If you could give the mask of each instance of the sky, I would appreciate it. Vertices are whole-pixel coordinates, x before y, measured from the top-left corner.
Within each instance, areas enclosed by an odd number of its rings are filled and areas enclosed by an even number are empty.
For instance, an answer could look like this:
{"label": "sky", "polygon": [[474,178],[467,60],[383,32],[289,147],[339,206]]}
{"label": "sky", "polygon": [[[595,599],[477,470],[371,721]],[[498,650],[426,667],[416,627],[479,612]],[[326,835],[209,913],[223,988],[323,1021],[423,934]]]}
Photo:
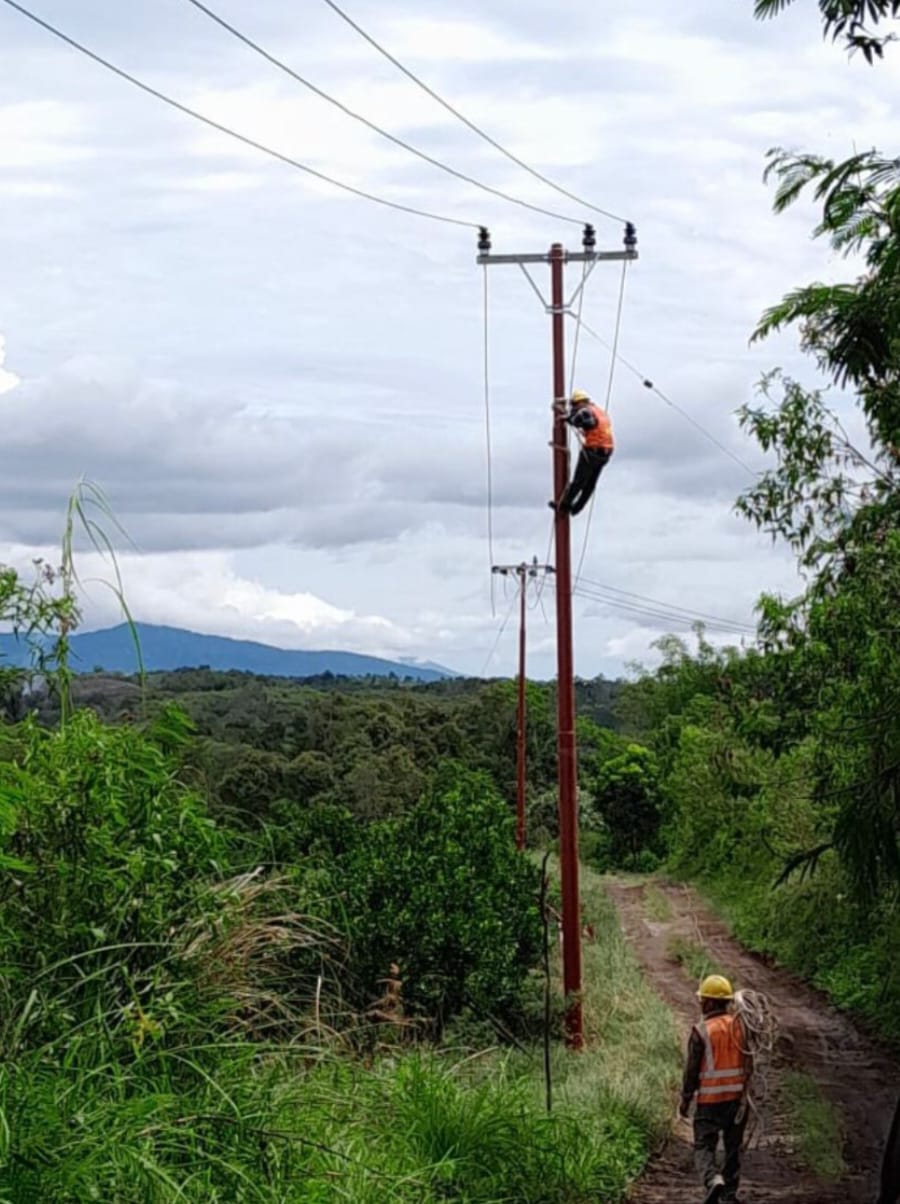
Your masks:
{"label": "sky", "polygon": [[[505,674],[515,670],[514,598],[489,566],[549,556],[551,324],[517,268],[490,268],[487,323],[493,490],[489,541],[486,470],[483,270],[476,265],[476,231],[391,211],[338,191],[172,111],[0,6],[0,558],[26,570],[35,556],[56,563],[68,496],[81,477],[99,484],[129,539],[116,537],[125,592],[136,618],[296,648],[331,648],[436,661],[463,672]],[[776,217],[762,176],[767,149],[776,144],[840,157],[871,146],[892,147],[898,58],[872,69],[822,40],[814,0],[800,0],[776,22],[755,23],[752,0],[634,0],[613,7],[596,1],[345,0],[351,16],[496,140],[572,192],[637,223],[640,258],[628,271],[619,352],[679,407],[671,407],[619,364],[611,380],[608,348],[581,331],[572,383],[610,405],[618,449],[602,479],[586,539],[586,514],[573,522],[572,543],[583,580],[747,624],[761,590],[793,594],[800,588],[789,554],[734,513],[734,500],[766,462],[738,427],[734,411],[754,398],[761,373],[778,366],[812,385],[817,379],[790,334],[749,346],[758,315],[791,287],[851,271],[809,236],[816,213],[805,204]],[[491,229],[495,253],[544,252],[554,240],[579,250],[580,227],[509,204],[430,167],[346,117],[242,45],[185,0],[33,0],[33,11],[118,65],[212,118],[359,189]],[[600,249],[620,250],[623,227],[554,193],[484,143],[378,55],[321,0],[214,0],[215,11],[322,88],[398,136],[495,188],[597,227]],[[575,666],[581,676],[617,675],[632,661],[654,662],[653,642],[675,625],[576,596]],[[614,335],[620,266],[600,264],[586,287],[583,317],[608,343]],[[546,678],[556,671],[551,589],[529,611],[529,670]],[[113,593],[88,583],[83,601],[85,628],[119,621]],[[85,546],[78,557],[83,579],[110,578],[111,567]]]}

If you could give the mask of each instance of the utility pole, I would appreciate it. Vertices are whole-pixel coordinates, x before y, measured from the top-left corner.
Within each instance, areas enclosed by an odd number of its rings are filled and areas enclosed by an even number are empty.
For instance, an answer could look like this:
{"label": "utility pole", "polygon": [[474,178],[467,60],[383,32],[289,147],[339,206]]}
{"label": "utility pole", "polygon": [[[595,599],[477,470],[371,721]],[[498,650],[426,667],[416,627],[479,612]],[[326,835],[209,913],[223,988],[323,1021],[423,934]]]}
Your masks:
{"label": "utility pole", "polygon": [[492,566],[492,572],[505,576],[515,574],[519,581],[520,620],[519,627],[518,695],[517,710],[517,811],[516,840],[517,848],[521,851],[525,849],[526,797],[526,603],[527,580],[536,578],[539,573],[549,574],[555,571],[551,565],[539,565],[535,555],[532,564],[506,565]]}
{"label": "utility pole", "polygon": [[[583,1048],[581,932],[578,844],[577,777],[572,625],[572,589],[569,515],[556,510],[555,518],[557,629],[558,769],[564,992],[569,1005],[566,1015],[566,1038],[570,1048]],[[598,262],[637,259],[637,240],[634,225],[626,223],[623,251],[597,252],[594,227],[585,224],[581,252],[569,252],[559,243],[552,244],[549,253],[492,255],[488,229],[480,228],[477,262],[481,265],[517,265],[523,272],[552,320],[553,382],[553,428],[552,432],[554,503],[560,500],[569,480],[568,409],[565,370],[565,315],[574,316],[572,307]],[[581,283],[567,302],[564,293],[564,267],[573,261],[585,265]],[[548,305],[528,269],[528,265],[550,264],[551,301]]]}

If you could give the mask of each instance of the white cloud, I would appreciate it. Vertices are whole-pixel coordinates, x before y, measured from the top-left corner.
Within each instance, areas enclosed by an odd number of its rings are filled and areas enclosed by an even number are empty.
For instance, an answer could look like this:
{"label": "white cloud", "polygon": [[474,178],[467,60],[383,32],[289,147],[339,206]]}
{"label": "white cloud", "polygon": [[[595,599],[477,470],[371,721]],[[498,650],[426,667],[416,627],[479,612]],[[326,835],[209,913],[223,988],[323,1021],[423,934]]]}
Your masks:
{"label": "white cloud", "polygon": [[80,107],[66,102],[45,100],[0,104],[0,168],[6,171],[39,168],[57,168],[61,165],[80,162],[92,157],[94,150],[82,141],[87,125],[84,114]]}
{"label": "white cloud", "polygon": [[5,338],[0,334],[0,394],[13,389],[20,383],[19,377],[10,371],[6,370],[4,366],[6,358]]}
{"label": "white cloud", "polygon": [[390,22],[384,42],[397,58],[442,65],[451,60],[454,64],[470,63],[502,64],[508,62],[519,63],[537,60],[554,61],[561,57],[559,50],[546,43],[532,42],[516,37],[508,27],[492,29],[483,21],[447,19],[402,18]]}
{"label": "white cloud", "polygon": [[[126,551],[117,556],[129,609],[138,618],[224,636],[255,639],[290,649],[360,650],[388,656],[414,648],[410,634],[383,617],[335,607],[309,591],[282,592],[236,572],[231,554],[222,551],[137,556]],[[114,583],[115,572],[109,559],[83,549],[76,560],[85,628],[121,621],[122,614],[114,594],[101,583]],[[58,550],[50,546],[0,545],[0,562],[13,565],[27,578],[35,555],[52,565],[58,560]]]}
{"label": "white cloud", "polygon": [[[127,559],[129,593],[140,616],[236,634],[412,652],[478,671],[496,636],[488,602],[481,361],[480,281],[472,232],[421,223],[341,195],[162,108],[8,14],[0,14],[0,147],[5,331],[18,376],[0,364],[0,538],[39,548],[55,537],[66,495],[82,473],[100,481],[145,556]],[[780,142],[840,155],[877,142],[892,149],[899,56],[869,71],[826,43],[800,5],[779,22],[754,25],[749,2],[643,0],[614,13],[592,0],[561,6],[433,3],[426,19],[410,0],[390,0],[355,15],[499,140],[579,193],[638,220],[642,260],[630,270],[621,351],[737,456],[759,463],[731,417],[763,370],[779,362],[811,379],[790,336],[751,350],[746,341],[761,310],[798,282],[842,277],[847,269],[810,240],[811,206],[775,219],[761,177],[765,148]],[[579,242],[579,231],[495,201],[415,161],[310,95],[180,4],[151,19],[135,7],[48,3],[48,18],[205,112],[324,171],[418,206],[491,224],[496,251],[542,249],[558,235]],[[714,613],[747,617],[759,588],[793,588],[793,565],[729,512],[745,479],[739,467],[621,368],[612,395],[619,450],[603,481],[584,561],[585,577]],[[557,210],[578,209],[505,161],[400,76],[321,5],[305,13],[302,31],[280,3],[222,0],[223,14],[371,119],[485,181]],[[546,555],[549,516],[549,335],[545,314],[516,270],[490,275],[495,560]],[[579,671],[616,670],[655,636],[644,620],[610,611],[589,619],[590,602],[577,601]],[[613,329],[618,273],[603,266],[591,280],[585,317],[608,337]],[[576,383],[604,394],[608,352],[582,338]],[[553,632],[535,612],[534,671],[553,673]],[[497,669],[514,663],[512,623],[498,646]],[[619,246],[621,229],[596,217],[602,245]]]}

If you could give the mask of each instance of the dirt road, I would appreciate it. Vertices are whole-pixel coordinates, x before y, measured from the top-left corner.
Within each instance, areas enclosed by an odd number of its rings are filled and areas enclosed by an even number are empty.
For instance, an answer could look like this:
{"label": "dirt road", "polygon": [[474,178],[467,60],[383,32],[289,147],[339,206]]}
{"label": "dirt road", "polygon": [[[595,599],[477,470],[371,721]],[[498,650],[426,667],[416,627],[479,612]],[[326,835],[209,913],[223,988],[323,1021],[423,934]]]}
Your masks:
{"label": "dirt road", "polygon": [[[874,1204],[882,1148],[900,1088],[899,1068],[838,1013],[821,996],[744,950],[692,892],[682,887],[656,883],[648,897],[646,884],[615,881],[609,887],[627,936],[648,977],[676,1015],[683,1041],[697,1016],[696,988],[669,950],[677,936],[707,949],[720,967],[727,969],[739,984],[766,993],[777,1014],[780,1033],[760,1133],[746,1154],[742,1196],[751,1204]],[[779,1103],[779,1083],[786,1068],[796,1068],[814,1077],[843,1120],[846,1173],[839,1183],[824,1183],[804,1168],[798,1156],[796,1141]],[[702,1197],[693,1171],[689,1128],[674,1124],[671,1140],[636,1186],[631,1197],[636,1204],[695,1204]]]}

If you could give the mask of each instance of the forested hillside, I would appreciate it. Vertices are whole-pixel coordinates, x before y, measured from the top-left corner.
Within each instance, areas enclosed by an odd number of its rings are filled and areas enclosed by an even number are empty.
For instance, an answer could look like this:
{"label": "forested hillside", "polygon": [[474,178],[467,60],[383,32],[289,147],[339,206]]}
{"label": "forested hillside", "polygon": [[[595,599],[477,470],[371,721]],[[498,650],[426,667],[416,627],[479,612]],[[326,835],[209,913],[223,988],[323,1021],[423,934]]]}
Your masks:
{"label": "forested hillside", "polygon": [[[191,721],[196,734],[190,758],[194,781],[215,812],[242,826],[259,826],[276,819],[287,822],[315,808],[338,809],[365,821],[403,814],[413,808],[439,765],[448,758],[487,774],[507,801],[515,798],[516,692],[513,682],[455,678],[422,686],[377,678],[321,677],[298,682],[190,668],[173,673],[149,674],[143,686],[135,679],[93,674],[71,682],[72,699],[110,722],[152,717],[174,702]],[[528,782],[536,844],[556,832],[556,739],[554,686],[528,684]],[[591,796],[599,760],[626,749],[611,730],[619,684],[600,680],[577,683],[582,776],[587,798]],[[25,698],[20,689],[9,694],[6,705],[8,713],[35,712],[45,724],[55,724],[61,715],[56,691],[40,689]]]}

